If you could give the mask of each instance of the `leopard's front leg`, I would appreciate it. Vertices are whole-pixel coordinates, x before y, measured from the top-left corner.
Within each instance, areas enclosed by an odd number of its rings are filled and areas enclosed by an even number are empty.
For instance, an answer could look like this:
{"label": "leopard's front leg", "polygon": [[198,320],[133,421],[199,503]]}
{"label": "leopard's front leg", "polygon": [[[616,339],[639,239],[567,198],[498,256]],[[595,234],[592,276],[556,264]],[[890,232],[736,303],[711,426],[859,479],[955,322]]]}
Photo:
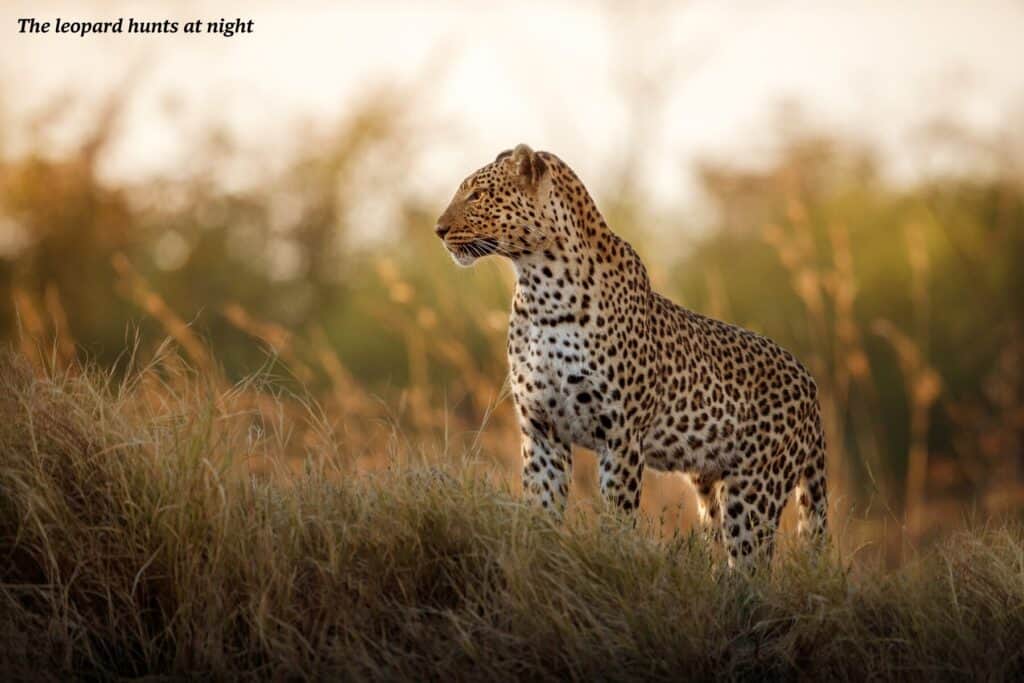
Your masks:
{"label": "leopard's front leg", "polygon": [[607,503],[630,516],[634,516],[639,507],[641,495],[644,461],[640,436],[626,432],[622,438],[610,438],[599,451],[600,487],[602,496]]}
{"label": "leopard's front leg", "polygon": [[563,516],[566,505],[571,478],[572,460],[570,443],[557,435],[553,426],[540,418],[524,417],[522,421],[522,447],[523,467],[522,478],[525,497],[553,513],[559,518]]}

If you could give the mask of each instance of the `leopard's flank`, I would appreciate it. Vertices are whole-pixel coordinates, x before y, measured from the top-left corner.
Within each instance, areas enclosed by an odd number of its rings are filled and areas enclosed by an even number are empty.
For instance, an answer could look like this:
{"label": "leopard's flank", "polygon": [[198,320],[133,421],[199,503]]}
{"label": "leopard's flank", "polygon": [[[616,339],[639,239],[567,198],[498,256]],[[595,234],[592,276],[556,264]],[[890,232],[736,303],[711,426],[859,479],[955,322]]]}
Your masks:
{"label": "leopard's flank", "polygon": [[523,484],[526,495],[559,515],[564,510],[571,474],[573,443],[597,452],[602,496],[626,513],[634,513],[639,505],[644,467],[683,473],[696,488],[701,520],[709,535],[722,540],[734,565],[760,553],[770,556],[776,528],[787,497],[794,491],[799,505],[799,531],[806,536],[823,536],[826,524],[825,446],[816,386],[809,373],[793,355],[762,335],[686,310],[651,289],[645,266],[631,246],[610,230],[580,179],[557,156],[518,145],[465,179],[435,228],[457,263],[466,266],[491,253],[511,259],[517,275],[507,345],[511,384],[522,434]]}

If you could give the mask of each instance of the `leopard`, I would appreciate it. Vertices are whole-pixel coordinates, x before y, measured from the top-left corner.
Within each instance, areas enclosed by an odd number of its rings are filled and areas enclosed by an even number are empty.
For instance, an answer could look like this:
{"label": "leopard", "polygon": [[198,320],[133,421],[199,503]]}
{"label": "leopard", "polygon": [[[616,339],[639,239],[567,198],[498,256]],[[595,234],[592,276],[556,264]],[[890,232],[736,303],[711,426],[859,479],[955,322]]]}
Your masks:
{"label": "leopard", "polygon": [[516,279],[507,336],[508,377],[521,439],[523,497],[562,518],[566,507],[573,467],[573,445],[592,450],[596,456],[601,497],[613,510],[635,520],[640,501],[645,468],[681,474],[695,488],[699,525],[708,538],[725,549],[729,566],[748,565],[757,557],[771,557],[782,511],[791,496],[797,503],[797,531],[802,538],[821,539],[827,532],[826,448],[817,384],[796,356],[762,334],[686,309],[653,290],[646,266],[632,246],[610,229],[589,192],[573,170],[556,155],[520,143],[464,179],[433,228],[456,263],[465,268],[492,254],[511,261]]}

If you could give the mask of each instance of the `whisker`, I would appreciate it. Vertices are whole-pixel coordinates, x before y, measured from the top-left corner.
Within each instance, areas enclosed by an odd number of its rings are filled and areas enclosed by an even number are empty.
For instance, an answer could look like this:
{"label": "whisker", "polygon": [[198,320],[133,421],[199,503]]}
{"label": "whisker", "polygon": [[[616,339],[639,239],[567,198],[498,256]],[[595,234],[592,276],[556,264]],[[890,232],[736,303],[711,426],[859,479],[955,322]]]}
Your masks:
{"label": "whisker", "polygon": [[532,244],[522,237],[509,239],[495,235],[491,236],[475,237],[471,234],[455,236],[454,240],[450,234],[446,241],[450,249],[478,258],[492,254],[496,254],[511,257],[526,250],[535,249],[542,250],[548,248],[553,240],[552,236],[535,232],[534,235],[546,238],[538,244]]}

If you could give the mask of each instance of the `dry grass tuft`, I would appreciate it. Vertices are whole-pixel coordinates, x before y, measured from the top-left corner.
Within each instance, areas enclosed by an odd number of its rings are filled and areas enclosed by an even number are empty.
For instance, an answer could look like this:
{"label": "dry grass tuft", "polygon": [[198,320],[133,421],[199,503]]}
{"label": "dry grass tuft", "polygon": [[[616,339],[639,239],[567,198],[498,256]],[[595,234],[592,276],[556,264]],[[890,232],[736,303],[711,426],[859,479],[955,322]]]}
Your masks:
{"label": "dry grass tuft", "polygon": [[0,579],[0,668],[13,678],[169,675],[252,679],[292,677],[487,679],[790,678],[1020,678],[1024,669],[1024,529],[995,525],[958,535],[894,572],[842,558],[817,558],[791,549],[773,568],[752,578],[729,572],[694,535],[666,539],[624,528],[613,519],[580,516],[561,528],[519,504],[512,492],[462,468],[427,467],[409,448],[395,453],[405,464],[361,475],[337,457],[310,457],[299,474],[281,466],[256,479],[243,465],[253,457],[273,460],[285,437],[251,434],[251,412],[238,409],[239,392],[167,361],[128,373],[122,382],[90,371],[43,376],[9,352],[0,359]]}

